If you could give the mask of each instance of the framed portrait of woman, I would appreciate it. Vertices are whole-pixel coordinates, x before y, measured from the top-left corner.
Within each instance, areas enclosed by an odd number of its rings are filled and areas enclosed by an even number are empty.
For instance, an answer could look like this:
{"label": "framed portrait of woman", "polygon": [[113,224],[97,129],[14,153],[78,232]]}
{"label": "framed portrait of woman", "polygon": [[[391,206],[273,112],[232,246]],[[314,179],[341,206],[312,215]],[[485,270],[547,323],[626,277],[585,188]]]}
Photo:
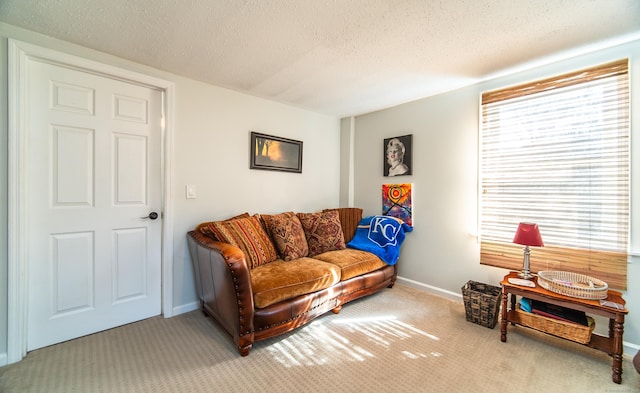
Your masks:
{"label": "framed portrait of woman", "polygon": [[383,165],[383,176],[395,176],[412,175],[412,135],[405,135],[384,139],[383,145],[383,152],[384,156]]}

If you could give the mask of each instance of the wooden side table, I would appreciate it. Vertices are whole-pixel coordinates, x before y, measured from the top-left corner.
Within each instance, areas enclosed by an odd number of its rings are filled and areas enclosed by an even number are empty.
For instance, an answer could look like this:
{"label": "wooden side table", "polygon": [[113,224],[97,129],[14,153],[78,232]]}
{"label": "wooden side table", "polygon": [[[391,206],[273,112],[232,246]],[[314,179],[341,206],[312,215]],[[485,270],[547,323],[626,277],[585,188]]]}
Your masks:
{"label": "wooden side table", "polygon": [[[517,272],[512,272],[506,275],[501,283],[502,287],[501,330],[501,342],[507,342],[507,323],[517,324],[518,320],[515,316],[516,304],[516,296],[521,296],[530,299],[544,302],[605,317],[609,319],[609,333],[608,337],[592,333],[590,341],[584,345],[604,352],[613,357],[612,376],[613,382],[620,384],[622,379],[623,329],[625,315],[628,314],[628,310],[624,307],[625,303],[620,292],[609,290],[607,300],[622,305],[623,309],[617,309],[612,307],[602,306],[598,300],[589,300],[574,298],[555,293],[538,286],[536,277],[531,280],[537,284],[535,288],[517,285],[509,283],[508,278],[518,278]],[[508,300],[510,294],[510,306],[508,309]]]}

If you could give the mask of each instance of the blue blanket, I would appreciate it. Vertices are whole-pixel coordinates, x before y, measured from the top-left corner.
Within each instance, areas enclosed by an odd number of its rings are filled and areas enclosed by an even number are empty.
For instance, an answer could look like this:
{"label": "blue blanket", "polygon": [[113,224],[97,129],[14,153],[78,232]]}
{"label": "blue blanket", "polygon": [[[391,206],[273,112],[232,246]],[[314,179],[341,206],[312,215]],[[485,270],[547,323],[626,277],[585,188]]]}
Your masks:
{"label": "blue blanket", "polygon": [[367,216],[359,222],[354,238],[345,246],[352,248],[367,251],[373,253],[390,265],[394,265],[398,260],[400,253],[400,247],[405,238],[405,233],[413,231],[413,228],[397,218],[389,216],[378,216]]}

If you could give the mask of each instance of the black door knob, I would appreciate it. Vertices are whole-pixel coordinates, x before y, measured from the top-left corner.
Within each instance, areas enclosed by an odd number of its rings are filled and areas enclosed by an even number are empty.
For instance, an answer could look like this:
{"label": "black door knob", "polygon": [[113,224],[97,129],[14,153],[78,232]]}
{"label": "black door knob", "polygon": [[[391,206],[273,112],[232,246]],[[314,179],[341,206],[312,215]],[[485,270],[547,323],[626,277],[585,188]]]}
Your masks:
{"label": "black door knob", "polygon": [[141,217],[141,219],[149,219],[154,220],[158,218],[159,216],[157,212],[152,212],[147,216]]}

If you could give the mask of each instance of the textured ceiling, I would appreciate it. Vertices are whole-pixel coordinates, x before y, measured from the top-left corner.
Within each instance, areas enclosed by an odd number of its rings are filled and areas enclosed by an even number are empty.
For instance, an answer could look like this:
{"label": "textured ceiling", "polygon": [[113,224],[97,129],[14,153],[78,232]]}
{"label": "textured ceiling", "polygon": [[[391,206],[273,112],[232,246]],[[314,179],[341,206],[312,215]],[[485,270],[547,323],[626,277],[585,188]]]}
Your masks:
{"label": "textured ceiling", "polygon": [[640,0],[184,0],[0,0],[0,21],[190,78],[319,112],[341,117],[369,112],[442,92],[517,66],[521,66],[569,50],[627,37],[640,37]]}

